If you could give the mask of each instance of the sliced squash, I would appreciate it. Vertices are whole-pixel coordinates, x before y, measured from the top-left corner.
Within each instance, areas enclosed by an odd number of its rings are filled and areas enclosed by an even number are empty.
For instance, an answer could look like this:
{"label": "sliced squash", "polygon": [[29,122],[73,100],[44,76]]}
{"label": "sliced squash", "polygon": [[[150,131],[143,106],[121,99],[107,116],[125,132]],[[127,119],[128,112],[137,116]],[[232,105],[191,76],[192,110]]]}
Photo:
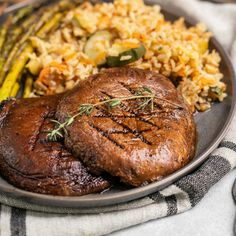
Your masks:
{"label": "sliced squash", "polygon": [[106,60],[106,63],[107,67],[117,67],[124,66],[128,64],[132,63],[138,60],[144,56],[146,52],[145,46],[141,44],[138,48],[133,48],[131,49],[121,53],[117,56],[108,56]]}
{"label": "sliced squash", "polygon": [[100,65],[105,63],[106,62],[107,50],[109,45],[112,38],[112,34],[109,32],[105,30],[101,31],[99,31],[92,35],[88,40],[84,48],[84,51],[87,56],[97,65]]}

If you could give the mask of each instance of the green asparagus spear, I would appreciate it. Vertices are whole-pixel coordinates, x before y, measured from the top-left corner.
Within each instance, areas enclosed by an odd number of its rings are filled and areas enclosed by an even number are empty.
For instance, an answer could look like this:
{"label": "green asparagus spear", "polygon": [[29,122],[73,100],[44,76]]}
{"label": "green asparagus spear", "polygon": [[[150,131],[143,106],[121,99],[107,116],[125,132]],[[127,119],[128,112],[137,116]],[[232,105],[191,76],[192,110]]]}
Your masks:
{"label": "green asparagus spear", "polygon": [[[6,36],[5,48],[4,46],[3,54],[4,53],[3,57],[6,58],[6,57],[13,46],[17,39],[21,34],[22,33],[24,28],[24,24],[22,24],[22,27],[17,25],[20,22],[31,13],[33,9],[31,6],[27,6],[27,7],[20,9],[16,14],[12,15],[9,16],[7,20],[8,22],[10,21],[11,23],[7,30],[3,33],[5,33],[5,37],[0,36],[0,47],[1,45],[1,41],[3,41]],[[28,19],[24,22],[28,23],[28,27],[31,22],[28,21]],[[31,18],[30,16],[29,18]],[[2,48],[1,46],[0,48]]]}
{"label": "green asparagus spear", "polygon": [[10,97],[16,97],[16,96],[18,93],[20,88],[20,84],[18,83],[19,82],[15,83],[12,90],[10,94]]}
{"label": "green asparagus spear", "polygon": [[[8,71],[10,65],[12,64],[11,68],[6,77],[4,81],[4,79],[4,75],[0,80],[0,85],[3,80],[4,82],[0,91],[0,101],[6,99],[10,94],[15,84],[22,72],[29,58],[29,54],[33,52],[33,48],[30,42],[27,42],[30,36],[37,31],[36,36],[43,38],[54,28],[58,25],[63,15],[63,14],[58,12],[63,12],[74,7],[75,5],[69,1],[63,1],[58,4],[54,5],[54,7],[50,8],[50,11],[43,15],[38,24],[34,27],[34,30],[26,35],[20,42],[15,45],[9,57],[7,62],[4,67],[6,67],[4,71]],[[22,51],[21,52],[18,57],[18,51]],[[11,61],[15,61],[15,64],[11,63]],[[0,65],[1,63],[1,57],[0,59]],[[53,16],[53,18],[50,17]]]}
{"label": "green asparagus spear", "polygon": [[4,100],[5,99],[10,96],[12,89],[17,80],[18,77],[21,73],[24,67],[28,60],[29,54],[33,52],[33,49],[31,45],[28,45],[23,51],[18,59],[15,63],[6,77],[2,87],[0,91],[0,101]]}
{"label": "green asparagus spear", "polygon": [[54,14],[56,10],[57,12],[59,8],[59,3],[58,3],[54,6],[53,4],[52,8],[48,9],[45,7],[41,7],[41,9],[37,12],[32,12],[35,10],[39,9],[42,4],[41,2],[40,4],[36,4],[33,6],[28,6],[23,8],[19,10],[13,15],[9,15],[6,22],[8,22],[8,23],[4,25],[7,25],[7,30],[3,30],[3,34],[4,33],[8,35],[6,43],[4,39],[1,34],[1,29],[0,32],[0,50],[2,45],[1,41],[4,41],[6,45],[4,48],[5,54],[4,52],[4,57],[8,56],[9,50],[13,46],[15,42],[13,41],[18,37],[16,36],[20,36],[20,33],[25,33],[21,31],[24,31],[29,28],[32,24],[35,24],[35,20],[38,16],[43,14],[48,11],[52,11]]}
{"label": "green asparagus spear", "polygon": [[4,47],[4,51],[3,52],[2,57],[7,58],[11,49],[13,48],[15,43],[20,40],[21,37],[24,36],[24,35],[32,25],[33,23],[34,25],[37,19],[37,15],[32,15],[26,19],[22,22],[21,26],[15,25],[12,29],[8,34],[8,39],[6,43],[6,47]]}
{"label": "green asparagus spear", "polygon": [[13,19],[12,21],[13,25],[17,24],[18,22],[31,13],[32,13],[33,9],[33,7],[32,6],[28,6],[26,7],[25,7],[21,9],[15,14],[14,13]]}
{"label": "green asparagus spear", "polygon": [[5,28],[3,27],[1,27],[0,34],[0,50],[1,52],[4,43],[6,34],[7,32]]}
{"label": "green asparagus spear", "polygon": [[60,21],[62,17],[62,14],[61,13],[57,13],[51,20],[52,21],[50,21],[43,26],[36,35],[37,36],[41,38],[44,38],[48,32],[50,32],[52,28],[56,27]]}
{"label": "green asparagus spear", "polygon": [[[7,45],[6,49],[12,48],[10,47],[13,46],[13,42],[16,37],[13,37],[20,34],[16,33],[21,31],[20,28],[26,29],[33,24],[36,17],[37,13],[29,14],[33,12],[33,11],[35,7],[29,6],[28,6],[21,9],[15,14],[8,17],[2,28],[1,26],[0,33],[0,53],[4,43]],[[62,11],[68,8],[72,5],[70,1],[62,1],[60,2],[55,4],[50,7],[50,8],[46,7],[42,7],[40,11],[38,12],[45,13],[46,19],[49,20],[51,16],[55,13],[59,11]],[[18,26],[18,23],[27,16],[30,15],[22,24]],[[6,42],[5,43],[5,39],[8,32],[10,36]],[[9,51],[7,50],[3,50],[5,51],[4,55],[5,57],[7,56]],[[36,9],[42,5],[40,4],[41,5],[36,5]],[[14,26],[11,31],[10,30],[11,26]]]}
{"label": "green asparagus spear", "polygon": [[[8,40],[5,42],[4,47],[1,52],[0,57],[0,85],[2,84],[1,80],[2,81],[4,77],[6,72],[9,68],[9,60],[12,58],[8,56],[13,54],[11,50],[14,48],[15,43],[17,42],[17,45],[21,40],[19,42],[16,41],[20,39],[20,38],[26,29],[35,21],[36,17],[35,16],[31,16],[25,20],[22,24],[22,27],[15,26],[8,35],[6,31],[5,36],[7,35]],[[0,36],[0,39],[3,40],[4,38]]]}
{"label": "green asparagus spear", "polygon": [[[5,79],[3,84],[0,90],[0,102],[8,97],[9,97],[13,87],[25,66],[29,58],[30,53],[34,52],[33,51],[33,46],[29,43],[22,52],[19,57],[11,68]],[[61,19],[63,15],[60,13],[58,13],[48,22],[40,29],[36,35],[39,37],[43,37],[54,27],[58,24]]]}
{"label": "green asparagus spear", "polygon": [[1,28],[0,41],[0,51],[1,53],[6,40],[7,33],[12,23],[12,17],[8,17],[8,18],[2,26]]}
{"label": "green asparagus spear", "polygon": [[[4,67],[0,74],[0,84],[12,63],[13,60],[14,62],[14,58],[18,51],[20,51],[22,45],[27,41],[34,31],[35,30],[34,25],[24,36],[20,41],[21,42],[17,43],[9,55]],[[45,37],[45,34],[51,30],[51,28],[55,26],[59,21],[61,17],[61,14],[59,13],[55,15],[54,18],[43,26],[36,35],[39,37]],[[38,28],[40,27],[35,27]]]}
{"label": "green asparagus spear", "polygon": [[28,75],[30,76],[27,76],[26,80],[23,94],[23,98],[28,98],[30,95],[32,91],[33,84],[33,80],[32,76]]}
{"label": "green asparagus spear", "polygon": [[[39,30],[50,18],[53,14],[55,10],[59,10],[56,8],[49,12],[48,11],[44,12],[43,11],[44,9],[41,10],[38,15],[32,16],[27,21],[23,23],[23,27],[27,29],[27,31],[19,41],[15,44],[10,52],[5,50],[6,56],[5,54],[0,57],[0,85],[1,85],[4,79],[6,74],[9,70],[13,62],[17,55],[22,49],[29,38],[29,37]],[[34,20],[38,22],[35,24]]]}
{"label": "green asparagus spear", "polygon": [[[0,69],[1,67],[1,62],[3,63],[2,66],[2,68],[0,72],[0,85],[1,85],[3,80],[5,76],[5,75],[9,69],[15,56],[20,49],[20,47],[28,38],[28,33],[24,35],[19,42],[18,42],[13,46],[12,50],[5,50],[5,53],[8,53],[7,57],[4,55],[3,54],[0,58]],[[27,31],[30,33],[31,33],[31,30]],[[5,60],[5,64],[4,62]]]}
{"label": "green asparagus spear", "polygon": [[7,40],[4,46],[3,52],[2,53],[2,57],[5,58],[7,57],[9,52],[13,46],[16,41],[18,37],[22,32],[22,29],[20,28],[15,28],[10,31],[12,32],[8,32],[7,36]]}

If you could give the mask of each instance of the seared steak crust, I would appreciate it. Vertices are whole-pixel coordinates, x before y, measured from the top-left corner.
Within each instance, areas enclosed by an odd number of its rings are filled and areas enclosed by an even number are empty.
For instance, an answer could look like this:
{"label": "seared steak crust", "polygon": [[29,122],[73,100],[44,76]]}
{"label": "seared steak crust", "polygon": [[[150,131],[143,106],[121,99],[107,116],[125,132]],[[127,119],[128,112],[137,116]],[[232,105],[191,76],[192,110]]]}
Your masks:
{"label": "seared steak crust", "polygon": [[65,149],[62,143],[58,142],[49,142],[47,139],[47,131],[53,129],[54,124],[50,121],[54,116],[59,97],[57,96],[50,97],[16,100],[9,100],[5,101],[0,104],[0,173],[4,178],[14,185],[25,190],[38,193],[58,195],[82,195],[90,193],[99,192],[107,188],[110,184],[100,177],[92,177],[78,159],[73,157],[72,154]]}
{"label": "seared steak crust", "polygon": [[94,104],[109,98],[113,98],[133,95],[137,90],[147,87],[151,89],[159,99],[155,99],[155,105],[153,113],[149,107],[143,110],[139,109],[139,105],[140,101],[124,101],[120,107],[110,110],[105,106],[97,107],[93,113],[89,116],[84,115],[76,119],[68,128],[68,133],[65,138],[65,143],[68,149],[72,151],[74,155],[80,158],[90,171],[98,175],[104,171],[109,173],[114,176],[118,176],[123,181],[134,186],[139,186],[159,179],[174,172],[188,163],[194,155],[196,136],[196,129],[192,113],[189,107],[171,82],[166,78],[158,74],[145,70],[126,68],[115,68],[106,70],[96,75],[92,76],[87,80],[82,82],[76,87],[65,95],[58,105],[56,117],[60,122],[64,122],[68,115],[73,115],[77,113],[80,105],[89,103]]}

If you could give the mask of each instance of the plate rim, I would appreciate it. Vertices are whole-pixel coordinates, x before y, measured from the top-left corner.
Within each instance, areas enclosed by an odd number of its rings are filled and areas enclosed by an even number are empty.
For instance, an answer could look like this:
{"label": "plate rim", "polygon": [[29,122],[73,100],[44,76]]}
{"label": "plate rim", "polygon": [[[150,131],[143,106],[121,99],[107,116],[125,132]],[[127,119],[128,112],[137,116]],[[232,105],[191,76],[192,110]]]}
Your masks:
{"label": "plate rim", "polygon": [[[212,44],[222,56],[229,70],[231,76],[230,80],[232,81],[232,100],[229,114],[220,132],[211,142],[206,150],[202,154],[195,157],[196,159],[192,161],[184,167],[159,181],[154,182],[142,187],[134,188],[116,193],[110,194],[97,198],[96,194],[91,194],[83,196],[58,196],[42,194],[39,194],[22,190],[10,184],[11,187],[5,187],[0,184],[0,188],[1,194],[4,194],[15,199],[22,199],[28,202],[43,206],[53,206],[60,207],[88,209],[96,207],[107,206],[124,203],[133,200],[139,199],[166,187],[183,177],[192,172],[203,163],[216,148],[225,136],[227,132],[236,111],[236,76],[234,68],[228,53],[214,36],[211,39]],[[185,21],[191,25],[197,24],[196,20],[187,15],[180,15],[175,13],[153,0],[146,0],[147,4],[156,4],[160,5],[162,10],[168,14],[172,15],[177,18],[184,17]],[[14,5],[6,9],[4,13],[9,13],[29,4],[37,1],[34,0],[30,0]],[[46,0],[39,0],[44,1]]]}

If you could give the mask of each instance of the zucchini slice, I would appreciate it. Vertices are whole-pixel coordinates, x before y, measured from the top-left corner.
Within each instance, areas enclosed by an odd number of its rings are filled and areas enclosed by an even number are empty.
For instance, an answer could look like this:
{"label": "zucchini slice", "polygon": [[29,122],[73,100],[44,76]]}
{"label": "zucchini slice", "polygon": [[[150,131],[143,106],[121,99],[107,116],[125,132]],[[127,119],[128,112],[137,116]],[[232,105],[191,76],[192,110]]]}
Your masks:
{"label": "zucchini slice", "polygon": [[106,60],[106,63],[107,67],[118,67],[127,65],[134,62],[138,60],[144,56],[146,52],[146,50],[143,44],[141,44],[140,47],[131,49],[121,53],[117,56],[108,56]]}
{"label": "zucchini slice", "polygon": [[[84,48],[84,51],[87,56],[97,65],[100,65],[105,63],[106,62],[107,48],[108,50],[107,46],[109,46],[112,38],[112,34],[109,32],[105,30],[101,31],[99,31],[92,35],[88,40]],[[98,46],[99,43],[99,48]]]}

